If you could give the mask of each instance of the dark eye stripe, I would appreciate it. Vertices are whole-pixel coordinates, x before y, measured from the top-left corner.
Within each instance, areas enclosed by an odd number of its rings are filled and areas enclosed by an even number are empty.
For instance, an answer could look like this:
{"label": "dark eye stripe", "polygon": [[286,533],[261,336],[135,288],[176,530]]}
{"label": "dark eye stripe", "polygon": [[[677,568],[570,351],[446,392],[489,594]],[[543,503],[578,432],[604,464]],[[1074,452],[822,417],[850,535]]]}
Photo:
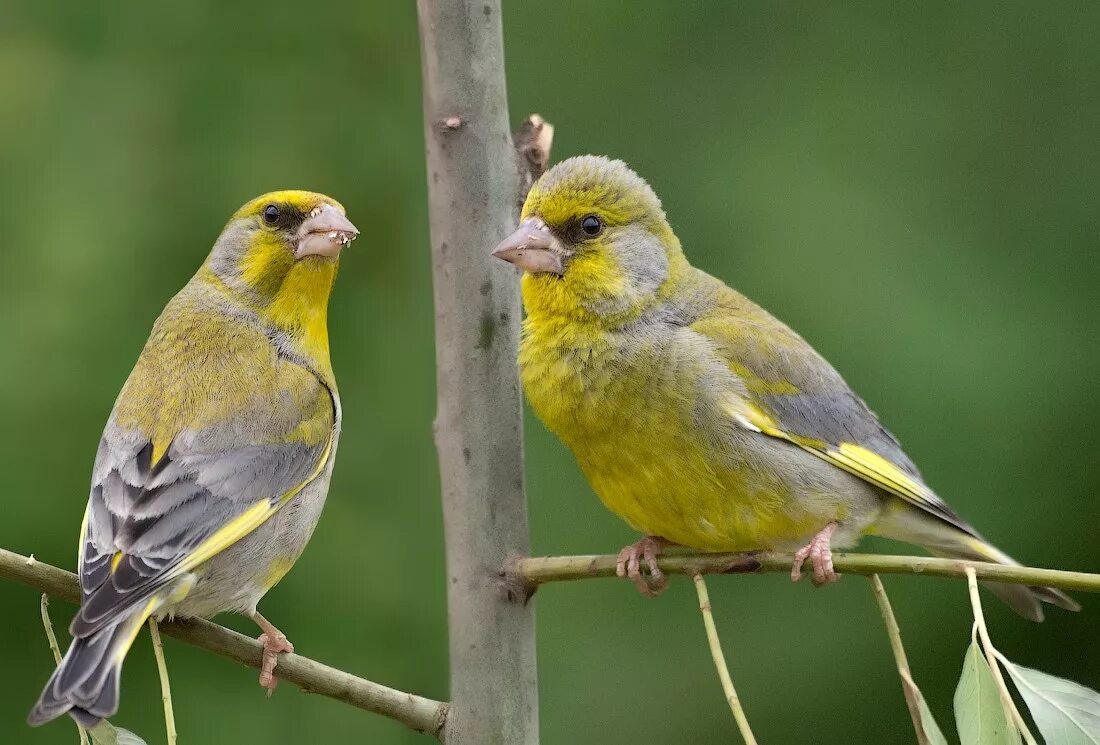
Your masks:
{"label": "dark eye stripe", "polygon": [[305,219],[305,215],[297,208],[291,205],[283,203],[273,203],[265,206],[260,212],[261,220],[265,226],[290,231],[297,229]]}

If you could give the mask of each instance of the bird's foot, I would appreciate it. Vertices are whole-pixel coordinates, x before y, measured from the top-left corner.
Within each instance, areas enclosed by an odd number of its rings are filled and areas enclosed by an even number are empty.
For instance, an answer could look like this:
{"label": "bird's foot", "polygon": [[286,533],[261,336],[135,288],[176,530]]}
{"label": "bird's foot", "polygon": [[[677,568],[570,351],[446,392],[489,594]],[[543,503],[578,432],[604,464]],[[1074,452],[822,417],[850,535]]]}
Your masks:
{"label": "bird's foot", "polygon": [[252,616],[263,632],[258,638],[263,647],[261,671],[259,677],[259,683],[267,692],[268,698],[272,695],[278,683],[278,679],[274,674],[280,654],[294,652],[294,647],[284,634],[257,612]]}
{"label": "bird's foot", "polygon": [[[633,544],[626,546],[619,552],[616,562],[616,573],[618,577],[627,577],[633,582],[641,595],[654,598],[667,588],[668,580],[657,564],[657,557],[662,553],[664,548],[672,544],[665,539],[657,536],[646,536]],[[647,576],[642,573],[641,565],[643,559],[649,571]]]}
{"label": "bird's foot", "polygon": [[817,587],[838,581],[841,576],[834,571],[830,544],[831,538],[839,526],[837,522],[830,522],[811,539],[809,543],[795,553],[791,574],[792,581],[797,582],[802,578],[802,567],[806,559],[810,559],[813,569],[813,582]]}

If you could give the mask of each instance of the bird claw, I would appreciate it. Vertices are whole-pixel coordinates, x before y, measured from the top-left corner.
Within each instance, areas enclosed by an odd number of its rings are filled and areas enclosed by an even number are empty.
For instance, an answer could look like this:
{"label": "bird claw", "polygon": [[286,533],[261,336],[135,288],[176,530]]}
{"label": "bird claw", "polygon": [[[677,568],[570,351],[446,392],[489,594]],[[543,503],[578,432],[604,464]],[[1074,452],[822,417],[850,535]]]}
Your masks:
{"label": "bird claw", "polygon": [[[646,536],[633,544],[626,546],[619,552],[616,562],[616,576],[630,579],[642,596],[655,597],[663,592],[668,586],[668,579],[658,565],[657,558],[668,544],[665,539],[654,536]],[[643,559],[648,570],[648,576],[642,572],[641,565]]]}
{"label": "bird claw", "polygon": [[258,641],[263,645],[262,664],[258,682],[267,692],[267,696],[271,697],[278,683],[278,679],[274,674],[280,654],[294,652],[294,646],[282,632],[275,631],[272,635],[266,632],[258,636]]}
{"label": "bird claw", "polygon": [[840,575],[834,571],[830,542],[832,536],[839,526],[836,522],[830,522],[810,540],[810,542],[795,553],[791,573],[792,582],[797,582],[801,579],[803,563],[809,558],[813,568],[813,584],[818,587],[839,581]]}

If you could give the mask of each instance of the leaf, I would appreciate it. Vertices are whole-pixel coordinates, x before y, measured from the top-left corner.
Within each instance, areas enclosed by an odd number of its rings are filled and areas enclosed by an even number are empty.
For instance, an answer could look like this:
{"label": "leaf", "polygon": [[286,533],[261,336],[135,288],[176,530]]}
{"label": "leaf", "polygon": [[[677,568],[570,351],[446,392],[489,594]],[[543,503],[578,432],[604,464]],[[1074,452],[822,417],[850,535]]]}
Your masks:
{"label": "leaf", "polygon": [[87,731],[92,745],[117,745],[118,741],[117,731],[108,721],[104,720],[92,728]]}
{"label": "leaf", "polygon": [[918,710],[920,728],[922,731],[917,734],[919,743],[930,745],[950,745],[931,712],[920,690],[910,676],[902,671],[901,676],[907,702],[915,702]]}
{"label": "leaf", "polygon": [[1012,663],[1002,657],[1001,661],[1011,676],[1030,711],[1037,727],[1049,745],[1100,745],[1100,694],[1080,684]]}
{"label": "leaf", "polygon": [[118,745],[147,745],[146,741],[131,731],[121,728],[116,728]]}
{"label": "leaf", "polygon": [[126,729],[114,727],[107,720],[103,720],[88,732],[92,745],[148,745],[141,737]]}
{"label": "leaf", "polygon": [[954,707],[957,727],[962,745],[1019,745],[1019,736],[1014,726],[1009,720],[1002,704],[997,686],[989,667],[976,642],[972,642],[966,654],[960,680],[954,696]]}

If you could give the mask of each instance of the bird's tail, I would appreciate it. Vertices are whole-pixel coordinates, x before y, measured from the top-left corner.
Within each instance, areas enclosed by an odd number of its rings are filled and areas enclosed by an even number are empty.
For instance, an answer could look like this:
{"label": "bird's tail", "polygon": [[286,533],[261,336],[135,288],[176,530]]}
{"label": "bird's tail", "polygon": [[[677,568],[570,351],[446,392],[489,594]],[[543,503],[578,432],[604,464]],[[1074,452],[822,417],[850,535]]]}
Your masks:
{"label": "bird's tail", "polygon": [[[922,546],[936,557],[970,560],[1017,566],[1017,562],[975,533],[964,530],[935,516],[906,505],[896,509],[889,509],[870,531],[875,534]],[[1041,622],[1044,617],[1041,602],[1049,603],[1073,611],[1080,611],[1080,605],[1062,591],[1049,587],[987,582],[985,586],[1020,615],[1035,622]]]}
{"label": "bird's tail", "polygon": [[67,652],[47,683],[39,699],[28,716],[28,724],[37,727],[67,712],[80,726],[90,729],[117,711],[122,663],[139,630],[154,608],[153,603],[145,606],[139,606],[113,623],[85,637],[74,638]]}

